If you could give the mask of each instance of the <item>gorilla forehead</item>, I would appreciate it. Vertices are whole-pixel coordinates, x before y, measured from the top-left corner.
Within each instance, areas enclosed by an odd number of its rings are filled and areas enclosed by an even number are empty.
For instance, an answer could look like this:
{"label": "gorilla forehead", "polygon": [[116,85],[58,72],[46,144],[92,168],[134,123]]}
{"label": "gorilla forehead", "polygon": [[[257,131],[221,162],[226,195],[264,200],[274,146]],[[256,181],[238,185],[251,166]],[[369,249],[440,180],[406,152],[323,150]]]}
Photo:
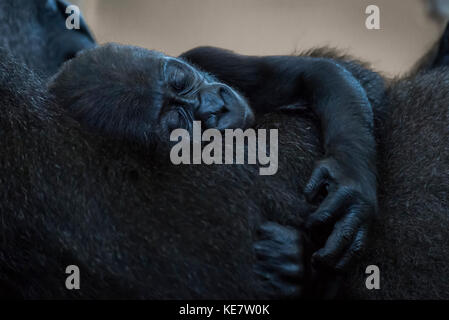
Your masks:
{"label": "gorilla forehead", "polygon": [[140,47],[111,43],[96,48],[85,50],[79,54],[76,58],[68,62],[63,66],[62,71],[55,77],[60,77],[62,72],[71,78],[77,80],[82,79],[84,84],[92,88],[98,86],[125,83],[139,87],[139,85],[145,85],[146,89],[156,88],[165,85],[165,75],[169,67],[173,66],[181,68],[188,71],[192,76],[190,81],[201,81],[207,83],[212,83],[217,81],[213,76],[202,71],[183,60],[179,58],[168,56],[163,53],[158,51],[145,49]]}

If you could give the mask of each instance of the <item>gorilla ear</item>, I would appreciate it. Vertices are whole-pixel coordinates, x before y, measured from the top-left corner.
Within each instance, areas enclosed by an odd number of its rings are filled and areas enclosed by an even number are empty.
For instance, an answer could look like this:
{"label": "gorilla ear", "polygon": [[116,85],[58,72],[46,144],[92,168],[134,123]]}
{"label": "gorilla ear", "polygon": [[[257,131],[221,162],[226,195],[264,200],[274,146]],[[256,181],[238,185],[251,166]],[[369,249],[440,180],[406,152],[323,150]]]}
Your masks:
{"label": "gorilla ear", "polygon": [[[78,30],[77,31],[87,36],[92,42],[96,43],[95,39],[93,35],[81,13],[80,18],[80,29]],[[56,6],[62,16],[67,17],[66,8],[72,4],[67,1],[63,0],[56,0]],[[53,4],[55,0],[50,0],[46,2],[48,3],[49,2],[53,3],[50,5],[46,5],[52,7],[55,4]]]}

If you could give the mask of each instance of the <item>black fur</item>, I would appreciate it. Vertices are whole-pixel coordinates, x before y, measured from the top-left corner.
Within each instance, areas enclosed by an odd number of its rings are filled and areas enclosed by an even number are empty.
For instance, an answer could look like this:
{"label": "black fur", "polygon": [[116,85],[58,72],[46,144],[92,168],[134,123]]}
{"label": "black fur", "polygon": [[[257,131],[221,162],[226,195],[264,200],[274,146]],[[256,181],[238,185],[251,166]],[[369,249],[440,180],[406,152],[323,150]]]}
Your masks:
{"label": "black fur", "polygon": [[[280,128],[280,161],[278,174],[272,177],[260,177],[253,166],[192,166],[176,167],[150,154],[143,157],[125,144],[87,133],[61,111],[49,98],[39,77],[24,64],[18,51],[2,50],[0,54],[0,180],[5,189],[0,195],[1,222],[0,227],[0,295],[7,297],[54,297],[239,298],[268,297],[302,289],[289,283],[276,287],[276,283],[262,281],[253,271],[262,268],[253,247],[260,221],[268,220],[301,229],[305,216],[317,209],[307,201],[301,191],[314,167],[314,160],[322,156],[319,124],[310,110],[303,110],[301,118],[284,112],[261,116],[256,123],[259,128]],[[380,213],[384,215],[375,225],[373,242],[357,273],[352,274],[344,295],[359,298],[448,298],[447,268],[448,254],[446,247],[449,237],[447,230],[449,188],[448,183],[448,145],[447,70],[440,69],[394,82],[384,96],[378,85],[383,83],[377,75],[352,62],[341,62],[363,85],[373,106],[385,107],[387,119],[380,131]],[[276,224],[266,232],[271,233],[267,247],[286,253],[276,259],[282,259],[301,249],[300,235]],[[380,291],[368,292],[364,287],[364,266],[375,263],[379,265],[383,276]],[[65,266],[76,263],[82,270],[81,291],[69,291],[64,288]],[[31,68],[42,63],[38,58],[35,63],[25,62]],[[308,270],[300,265],[297,275]],[[264,255],[272,255],[273,249]]]}
{"label": "black fur", "polygon": [[[366,90],[375,111],[376,126],[379,149],[378,165],[379,175],[379,218],[375,221],[371,235],[372,241],[368,247],[367,252],[359,262],[355,270],[347,274],[342,278],[336,277],[342,284],[337,296],[355,299],[449,299],[449,284],[448,271],[449,253],[447,249],[449,213],[448,201],[449,197],[449,111],[447,99],[449,93],[448,80],[449,75],[444,60],[439,58],[447,55],[447,50],[441,50],[435,61],[429,60],[429,64],[434,70],[428,71],[426,65],[403,79],[387,80],[387,91],[379,90],[382,82],[377,75],[361,67],[359,63],[334,52],[320,49],[306,53],[310,55],[336,59],[357,77]],[[373,264],[379,266],[381,273],[381,290],[368,290],[365,285],[365,268]],[[313,281],[306,296],[316,293],[321,295],[320,288],[326,293],[331,293],[334,279],[328,275],[318,274],[318,283]],[[447,33],[444,34],[439,48],[443,48],[447,40]],[[214,68],[214,64],[207,61],[208,68]]]}
{"label": "black fur", "polygon": [[[371,242],[363,261],[351,275],[345,287],[346,297],[361,299],[449,299],[449,249],[447,244],[449,240],[449,111],[448,103],[449,91],[449,68],[439,67],[431,71],[422,71],[418,75],[395,81],[389,88],[386,100],[389,112],[381,129],[383,133],[380,145],[379,180],[379,200],[381,217],[374,225]],[[381,271],[381,290],[367,290],[364,285],[366,265],[377,264]]]}
{"label": "black fur", "polygon": [[230,51],[209,47],[200,47],[184,53],[182,57],[195,64],[246,95],[251,106],[259,113],[282,109],[294,109],[291,104],[306,104],[319,115],[323,135],[325,154],[322,160],[318,161],[310,182],[305,186],[304,191],[310,201],[317,200],[317,193],[323,193],[321,188],[316,187],[324,176],[326,182],[331,182],[326,197],[315,213],[308,217],[306,227],[323,247],[312,256],[312,265],[343,271],[364,246],[371,220],[375,211],[376,201],[375,165],[373,112],[378,120],[383,113],[381,103],[384,92],[384,84],[381,77],[352,62],[345,62],[340,59],[324,58],[325,55],[283,56],[260,57],[238,55]]}
{"label": "black fur", "polygon": [[[262,180],[254,166],[175,166],[150,155],[144,158],[112,140],[87,134],[49,101],[39,79],[34,74],[2,52],[0,68],[1,108],[0,126],[3,132],[0,146],[2,150],[2,184],[7,187],[1,196],[2,228],[0,285],[5,296],[53,298],[71,297],[184,298],[243,298],[266,297],[276,293],[257,278],[253,270],[257,260],[253,247],[256,229],[264,218],[299,227],[304,223],[296,208],[303,208],[304,214],[312,208],[298,192],[298,178],[290,172]],[[295,132],[305,145],[304,156],[310,157],[310,163],[306,164],[311,172],[312,160],[319,151],[319,144],[303,122],[302,129]],[[82,273],[82,291],[65,290],[65,267],[70,264],[78,265]],[[318,146],[314,151],[310,145]]]}
{"label": "black fur", "polygon": [[[337,223],[330,239],[314,257],[314,262],[326,265],[332,268],[343,269],[362,247],[366,238],[367,227],[374,213],[376,204],[375,155],[371,105],[363,89],[351,74],[332,60],[291,57],[243,57],[221,49],[203,48],[189,52],[185,57],[191,60],[195,57],[218,66],[220,70],[204,68],[229,84],[237,87],[249,100],[253,109],[259,113],[277,109],[281,106],[291,109],[301,102],[312,106],[320,121],[324,137],[323,142],[326,153],[315,169],[305,192],[312,201],[321,193],[325,183],[330,182],[329,194],[318,211],[308,219],[309,229],[331,227]],[[208,74],[197,70],[180,60],[140,48],[111,44],[84,52],[64,66],[51,82],[49,88],[58,105],[68,110],[78,121],[99,132],[154,147],[154,135],[167,144],[169,135],[161,139],[159,132],[167,133],[178,127],[191,128],[192,120],[202,120],[205,128],[244,128],[252,123],[253,117],[246,104],[232,88],[221,83]],[[183,88],[174,90],[171,78],[179,69],[181,74],[176,81],[181,83]],[[223,76],[222,70],[235,77],[232,82]],[[179,108],[188,114],[185,118],[179,117]],[[222,91],[228,92],[227,99]]]}
{"label": "black fur", "polygon": [[68,110],[71,115],[92,131],[103,133],[123,140],[137,142],[144,146],[152,146],[160,140],[169,141],[169,134],[176,128],[192,129],[193,120],[201,121],[203,129],[212,128],[224,129],[233,128],[245,128],[254,122],[254,116],[246,101],[233,89],[216,81],[212,76],[197,70],[180,60],[166,56],[159,52],[146,50],[142,48],[110,44],[91,50],[86,50],[74,59],[66,63],[58,74],[54,76],[49,86],[50,91],[59,106]]}
{"label": "black fur", "polygon": [[[297,189],[297,177],[290,172],[263,180],[253,166],[221,167],[177,167],[151,153],[144,157],[116,141],[83,133],[47,96],[38,77],[19,63],[13,61],[8,52],[2,52],[3,100],[1,104],[5,109],[19,112],[5,112],[2,126],[10,135],[5,135],[4,181],[11,191],[1,203],[4,215],[4,244],[2,251],[10,258],[1,263],[3,277],[1,281],[6,295],[15,294],[24,297],[98,297],[187,298],[276,297],[299,293],[300,285],[290,281],[278,281],[272,274],[292,273],[291,260],[286,260],[278,270],[266,270],[267,260],[261,266],[260,250],[253,251],[255,232],[263,221],[273,221],[298,228],[304,225],[302,221],[312,208]],[[281,257],[289,257],[301,247],[298,234],[285,238],[279,232],[293,233],[279,225],[269,238],[257,243],[256,247],[277,247]],[[88,284],[79,292],[71,292],[57,285],[60,272],[69,264],[77,264],[86,274]],[[306,269],[297,261],[293,266],[299,274]],[[282,239],[298,239],[298,243],[279,242],[277,234]],[[244,181],[252,181],[243,188],[231,188]],[[297,134],[310,133],[307,123]],[[307,152],[318,152],[320,143],[315,141],[316,149]],[[310,138],[298,136],[307,145]],[[9,206],[24,197],[18,206]],[[34,217],[22,220],[24,213]],[[21,238],[13,241],[17,234],[22,234]],[[271,263],[279,266],[280,259]],[[38,144],[45,144],[45,148],[38,148]],[[170,196],[173,192],[179,196],[174,198]],[[21,161],[11,161],[19,156]],[[161,277],[159,269],[167,276]],[[299,215],[296,208],[303,208]],[[54,246],[45,246],[50,241]],[[294,178],[291,184],[286,181]],[[39,249],[33,246],[40,243]],[[226,260],[225,266],[219,264]]]}

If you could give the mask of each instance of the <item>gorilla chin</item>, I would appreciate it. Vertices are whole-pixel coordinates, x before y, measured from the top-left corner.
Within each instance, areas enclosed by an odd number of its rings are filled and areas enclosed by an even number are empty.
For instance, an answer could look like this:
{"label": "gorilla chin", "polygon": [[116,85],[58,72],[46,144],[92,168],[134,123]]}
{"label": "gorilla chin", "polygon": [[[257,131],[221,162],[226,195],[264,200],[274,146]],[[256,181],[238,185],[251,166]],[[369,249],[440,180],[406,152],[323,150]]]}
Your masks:
{"label": "gorilla chin", "polygon": [[[162,53],[141,48],[116,44],[109,44],[85,51],[63,65],[59,73],[55,75],[49,85],[50,91],[58,101],[72,116],[89,129],[115,137],[148,144],[152,137],[163,135],[164,139],[173,129],[182,128],[191,131],[193,121],[201,121],[204,129],[215,128],[220,130],[238,128],[246,128],[254,123],[254,114],[243,96],[232,88],[183,60],[167,56]],[[83,79],[81,91],[79,79]],[[119,95],[121,99],[110,99]]]}

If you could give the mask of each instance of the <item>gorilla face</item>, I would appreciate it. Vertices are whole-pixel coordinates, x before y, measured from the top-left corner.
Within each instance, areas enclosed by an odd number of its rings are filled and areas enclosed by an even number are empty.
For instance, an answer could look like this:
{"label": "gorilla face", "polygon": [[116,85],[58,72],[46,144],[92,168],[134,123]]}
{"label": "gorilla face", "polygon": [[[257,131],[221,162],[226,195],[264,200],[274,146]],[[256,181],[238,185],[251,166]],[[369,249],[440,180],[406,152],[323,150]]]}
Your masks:
{"label": "gorilla face", "polygon": [[72,116],[90,129],[128,140],[146,143],[151,142],[155,136],[165,135],[178,127],[191,130],[193,121],[201,121],[203,128],[225,129],[230,128],[244,128],[252,124],[254,118],[253,113],[243,97],[229,86],[219,82],[212,76],[179,59],[167,56],[162,53],[141,48],[114,44],[111,44],[85,51],[63,65],[62,69],[50,82],[49,89],[59,105],[68,110]]}
{"label": "gorilla face", "polygon": [[162,66],[162,73],[164,89],[164,102],[161,110],[162,120],[167,128],[172,129],[181,127],[191,129],[192,120],[201,120],[205,128],[216,128],[222,130],[229,128],[244,128],[251,124],[254,118],[251,110],[243,97],[230,87],[217,81],[214,77],[198,70],[184,61],[175,58],[164,56],[161,61]]}

